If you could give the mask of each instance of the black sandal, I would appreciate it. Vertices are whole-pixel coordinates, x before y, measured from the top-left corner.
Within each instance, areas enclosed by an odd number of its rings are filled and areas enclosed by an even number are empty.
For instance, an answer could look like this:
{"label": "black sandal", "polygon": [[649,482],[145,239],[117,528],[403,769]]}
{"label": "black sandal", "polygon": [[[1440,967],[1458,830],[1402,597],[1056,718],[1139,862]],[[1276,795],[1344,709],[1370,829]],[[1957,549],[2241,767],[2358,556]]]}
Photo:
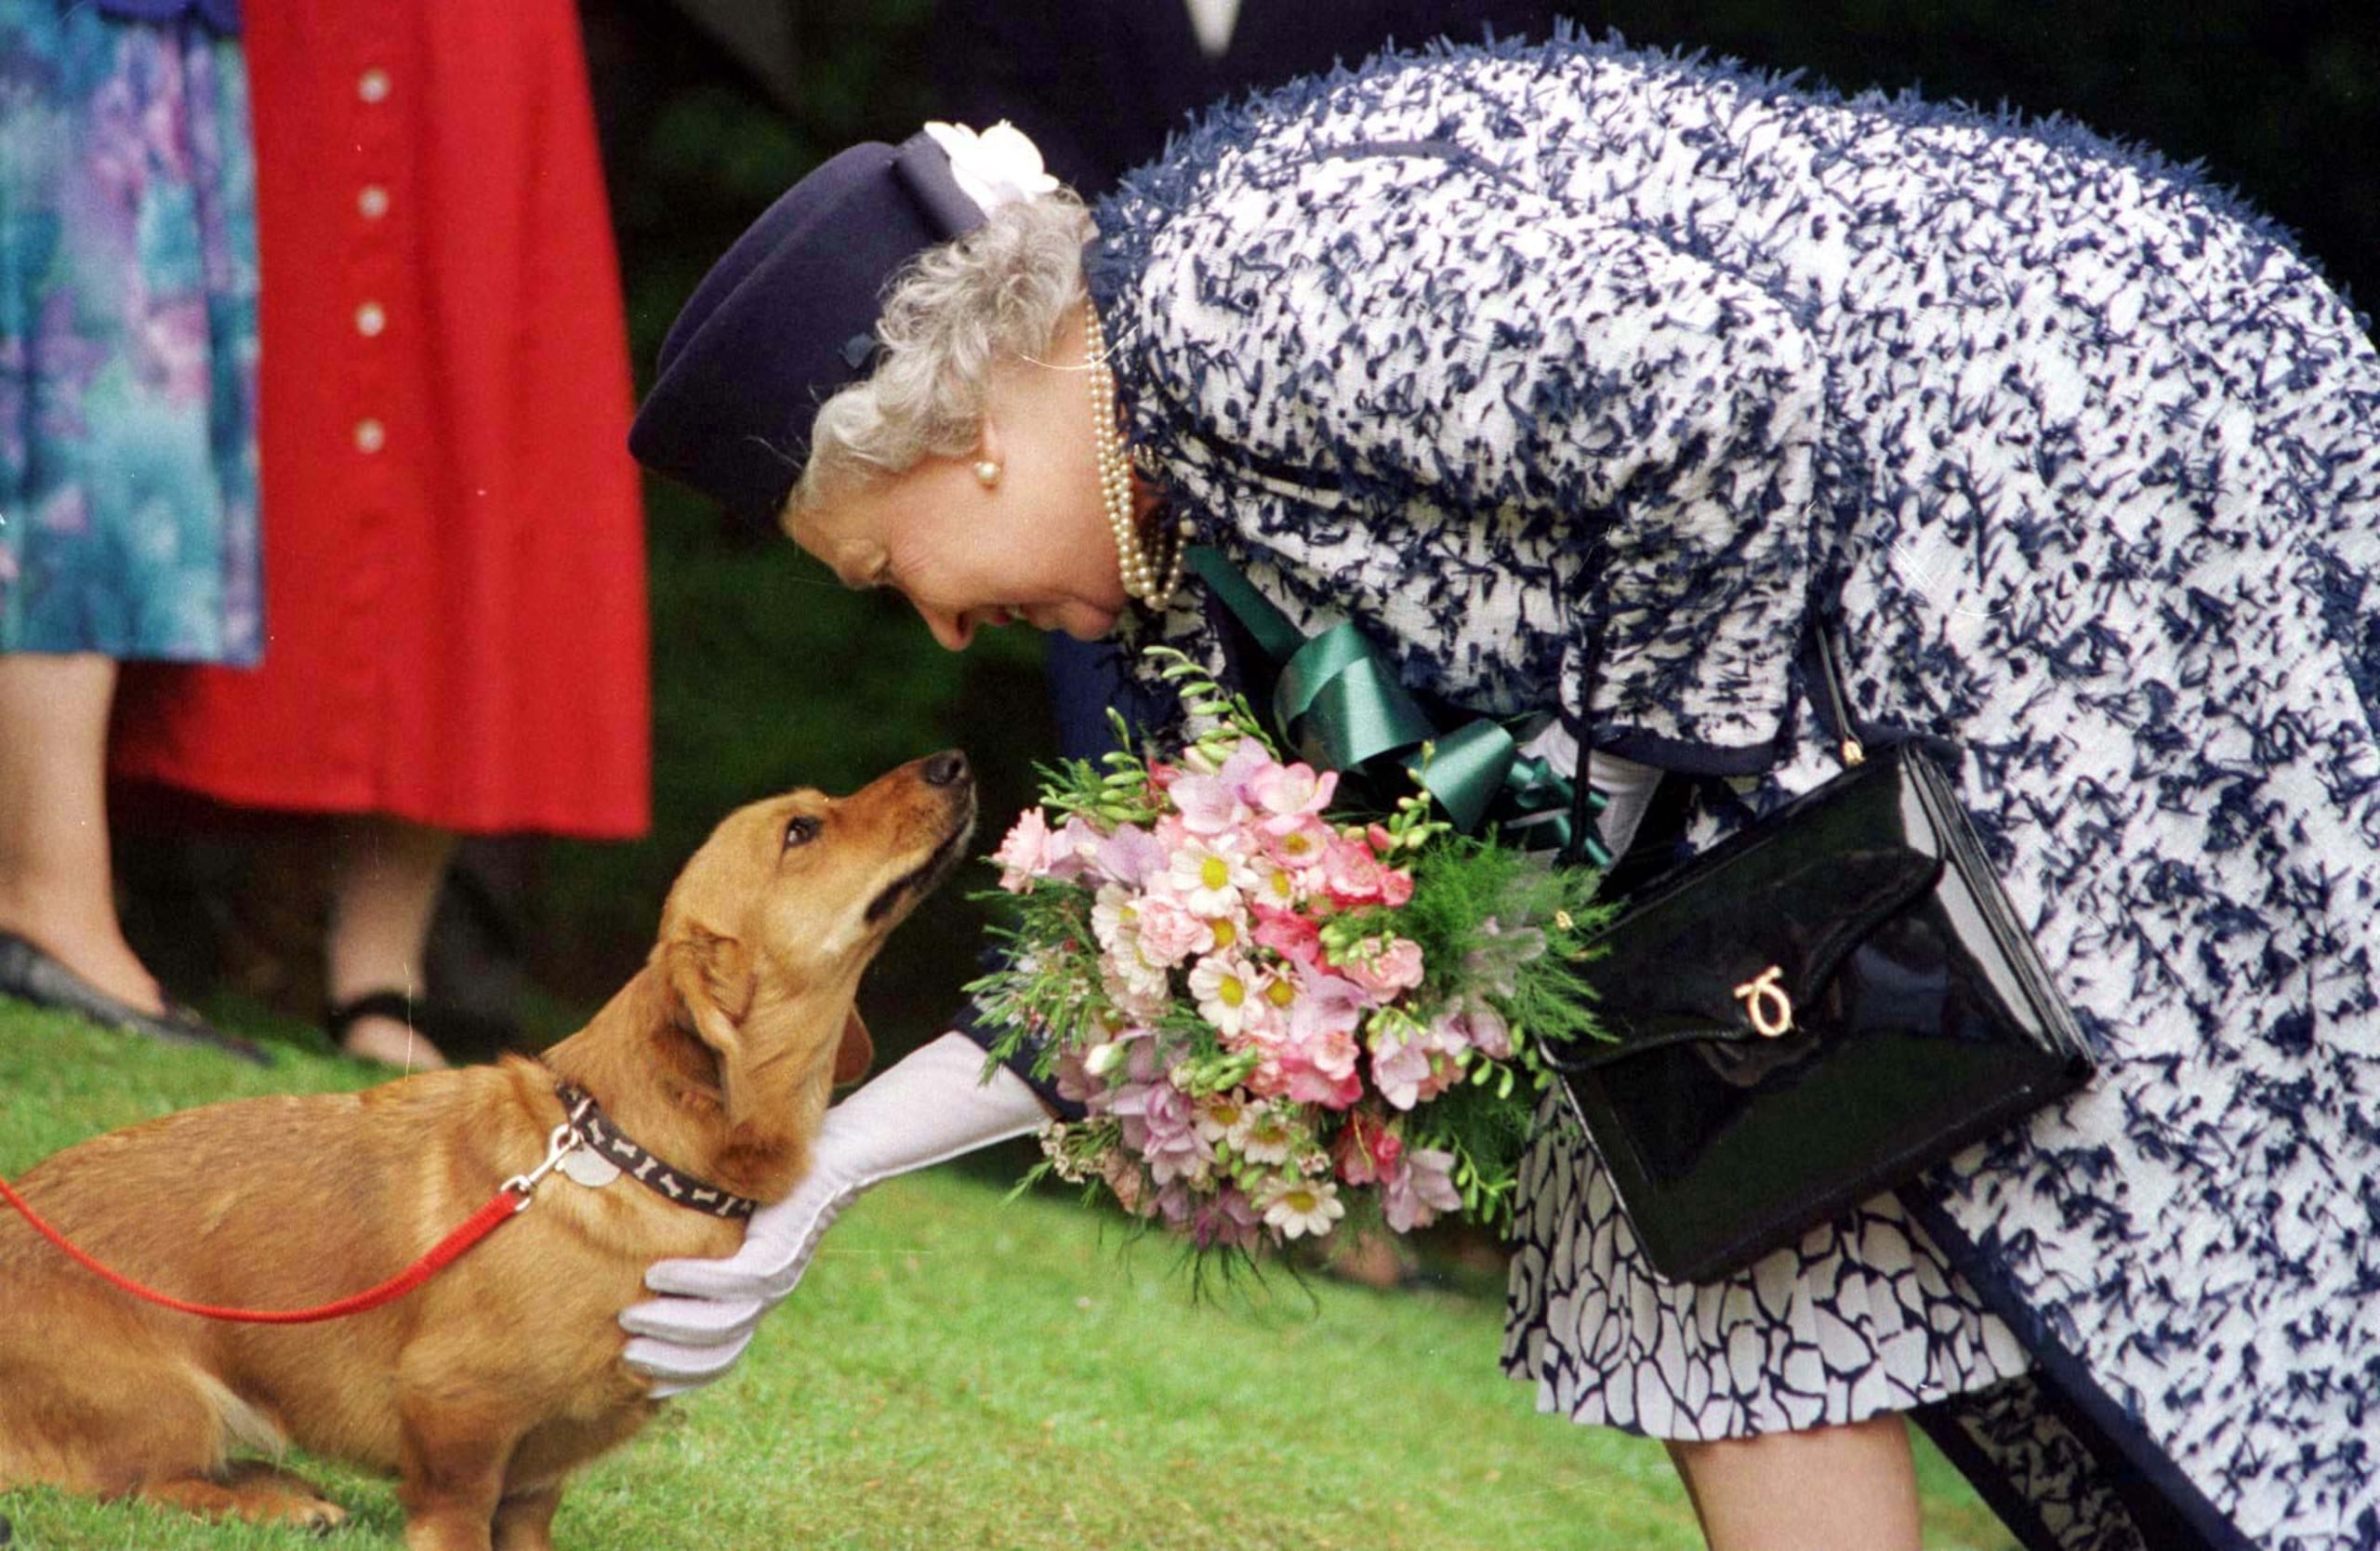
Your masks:
{"label": "black sandal", "polygon": [[456,1065],[491,1058],[512,1046],[516,1030],[503,1020],[414,996],[391,988],[381,988],[325,1008],[324,1026],[335,1048],[345,1054],[345,1037],[355,1023],[365,1018],[381,1017],[405,1025],[437,1049],[445,1061]]}
{"label": "black sandal", "polygon": [[336,1003],[325,1008],[324,1027],[333,1044],[343,1049],[346,1037],[354,1024],[367,1017],[382,1017],[404,1024],[426,1035],[416,1021],[415,1000],[403,992],[391,988],[381,988],[363,994],[343,1003]]}

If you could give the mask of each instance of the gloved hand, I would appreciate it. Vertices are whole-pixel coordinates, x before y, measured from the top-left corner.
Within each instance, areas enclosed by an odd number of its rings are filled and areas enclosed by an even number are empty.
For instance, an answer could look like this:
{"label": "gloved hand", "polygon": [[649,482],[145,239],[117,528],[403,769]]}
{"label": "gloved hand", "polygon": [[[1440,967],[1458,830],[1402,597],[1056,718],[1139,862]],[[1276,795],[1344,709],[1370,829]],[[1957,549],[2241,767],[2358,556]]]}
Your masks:
{"label": "gloved hand", "polygon": [[744,1352],[761,1316],[797,1286],[824,1231],[859,1193],[886,1178],[938,1163],[974,1149],[1038,1130],[1051,1118],[1029,1085],[1004,1067],[984,1082],[985,1051],[962,1034],[951,1033],[911,1054],[827,1111],[813,1147],[812,1170],[791,1195],[753,1213],[742,1249],[724,1260],[664,1260],[647,1270],[646,1286],[668,1296],[630,1306],[619,1321],[634,1336],[624,1353],[630,1367],[654,1381],[651,1393],[660,1399],[707,1384],[728,1371]]}
{"label": "gloved hand", "polygon": [[[1605,795],[1607,803],[1597,819],[1598,837],[1615,858],[1626,854],[1662,776],[1660,770],[1600,750],[1590,751],[1589,778],[1592,787]],[[1520,749],[1523,755],[1544,759],[1566,776],[1574,776],[1578,766],[1578,742],[1559,720],[1550,721],[1541,732]]]}
{"label": "gloved hand", "polygon": [[1606,794],[1606,805],[1598,819],[1598,835],[1615,857],[1626,855],[1662,775],[1658,769],[1595,749],[1590,754],[1589,777],[1592,788]]}

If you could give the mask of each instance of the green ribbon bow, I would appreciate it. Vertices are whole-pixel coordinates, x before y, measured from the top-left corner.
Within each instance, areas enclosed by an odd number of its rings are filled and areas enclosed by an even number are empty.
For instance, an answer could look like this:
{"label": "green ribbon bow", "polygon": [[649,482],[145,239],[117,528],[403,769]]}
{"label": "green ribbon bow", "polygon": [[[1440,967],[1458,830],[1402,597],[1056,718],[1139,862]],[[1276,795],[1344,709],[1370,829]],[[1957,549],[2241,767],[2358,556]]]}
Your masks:
{"label": "green ribbon bow", "polygon": [[[1522,757],[1512,731],[1492,718],[1478,718],[1442,735],[1368,640],[1351,623],[1340,624],[1309,640],[1210,546],[1192,548],[1187,563],[1247,630],[1278,671],[1270,711],[1286,743],[1314,767],[1360,775],[1381,785],[1381,776],[1400,766],[1429,791],[1459,830],[1472,834],[1492,817],[1504,824],[1532,818],[1513,832],[1526,846],[1559,849],[1571,842],[1573,785],[1541,759]],[[1592,833],[1581,849],[1594,866],[1609,867],[1612,856]],[[1589,811],[1599,812],[1605,799],[1590,791]]]}

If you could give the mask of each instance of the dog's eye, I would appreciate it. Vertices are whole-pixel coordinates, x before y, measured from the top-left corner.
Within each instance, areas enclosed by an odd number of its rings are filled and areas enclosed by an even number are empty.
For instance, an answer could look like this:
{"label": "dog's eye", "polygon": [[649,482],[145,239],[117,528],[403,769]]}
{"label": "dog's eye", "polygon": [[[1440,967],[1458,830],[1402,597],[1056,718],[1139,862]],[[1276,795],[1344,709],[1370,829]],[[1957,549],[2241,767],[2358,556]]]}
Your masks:
{"label": "dog's eye", "polygon": [[807,843],[814,839],[821,830],[821,823],[817,818],[804,815],[792,818],[787,824],[784,839],[785,847],[788,849]]}

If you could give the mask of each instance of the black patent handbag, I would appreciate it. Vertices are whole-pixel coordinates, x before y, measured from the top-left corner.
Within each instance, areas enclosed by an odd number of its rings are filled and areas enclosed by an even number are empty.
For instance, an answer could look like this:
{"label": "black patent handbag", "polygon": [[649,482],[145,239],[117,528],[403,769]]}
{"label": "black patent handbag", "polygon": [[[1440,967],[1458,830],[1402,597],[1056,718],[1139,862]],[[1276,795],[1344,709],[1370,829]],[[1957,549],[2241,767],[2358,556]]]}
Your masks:
{"label": "black patent handbag", "polygon": [[1950,782],[1924,749],[1909,743],[1865,755],[1851,731],[1832,649],[1821,628],[1814,644],[1845,757],[1845,771],[1637,891],[1588,947],[1601,1024],[1613,1039],[1549,1053],[1648,1262],[1665,1279],[1694,1283],[1720,1279],[2082,1085],[2095,1067],[2089,1046],[2012,909]]}

